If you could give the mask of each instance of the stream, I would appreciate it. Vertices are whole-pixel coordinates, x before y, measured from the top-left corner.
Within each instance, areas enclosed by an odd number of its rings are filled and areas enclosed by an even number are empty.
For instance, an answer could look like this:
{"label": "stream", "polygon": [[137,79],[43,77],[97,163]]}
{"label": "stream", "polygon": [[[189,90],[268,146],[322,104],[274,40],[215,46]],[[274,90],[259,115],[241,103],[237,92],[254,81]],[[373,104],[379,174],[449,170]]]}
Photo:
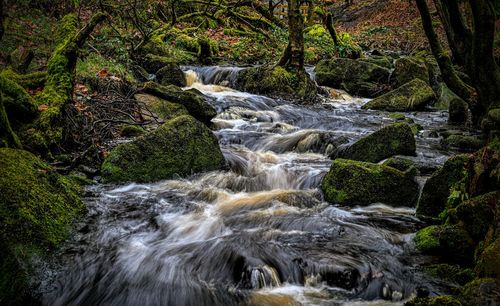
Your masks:
{"label": "stream", "polygon": [[[150,184],[98,185],[90,187],[85,200],[89,211],[78,230],[57,257],[58,261],[45,268],[41,292],[44,305],[400,305],[419,289],[438,294],[442,287],[419,270],[417,265],[428,260],[413,249],[412,237],[421,226],[412,207],[391,207],[378,203],[365,207],[341,207],[324,202],[318,185],[332,163],[328,156],[340,145],[344,145],[393,122],[388,113],[360,109],[367,100],[342,94],[336,99],[326,99],[320,104],[307,107],[231,89],[239,69],[230,67],[184,67],[190,88],[195,88],[205,94],[219,114],[213,120],[214,130],[229,166],[229,170],[209,172],[182,179],[166,180]],[[446,126],[447,112],[419,112],[406,115],[424,128],[417,137],[417,156],[411,157],[426,176],[452,154],[440,150],[438,138],[428,137],[430,130]],[[421,184],[426,177],[418,177]]]}

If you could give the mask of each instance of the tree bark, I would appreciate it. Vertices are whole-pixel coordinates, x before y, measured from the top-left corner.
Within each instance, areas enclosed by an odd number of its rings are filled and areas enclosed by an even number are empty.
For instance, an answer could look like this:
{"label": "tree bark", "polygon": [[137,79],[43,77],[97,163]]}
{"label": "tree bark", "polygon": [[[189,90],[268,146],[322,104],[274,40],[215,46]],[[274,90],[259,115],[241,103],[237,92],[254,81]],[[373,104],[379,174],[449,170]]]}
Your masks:
{"label": "tree bark", "polygon": [[304,23],[302,15],[300,11],[300,0],[288,0],[288,13],[289,35],[289,42],[287,48],[284,53],[282,58],[279,62],[278,65],[282,66],[288,69],[293,69],[299,72],[304,70],[304,44],[303,33]]}
{"label": "tree bark", "polygon": [[458,76],[453,66],[450,58],[445,52],[433,27],[432,20],[426,0],[415,0],[420,13],[424,30],[429,42],[433,55],[438,63],[443,77],[444,82],[448,85],[448,87],[463,99],[468,102],[471,107],[475,107],[476,95],[474,89],[463,82]]}
{"label": "tree bark", "polygon": [[333,25],[333,18],[331,13],[328,13],[325,19],[325,25],[328,31],[334,42],[334,46],[338,46],[338,37],[335,29]]}

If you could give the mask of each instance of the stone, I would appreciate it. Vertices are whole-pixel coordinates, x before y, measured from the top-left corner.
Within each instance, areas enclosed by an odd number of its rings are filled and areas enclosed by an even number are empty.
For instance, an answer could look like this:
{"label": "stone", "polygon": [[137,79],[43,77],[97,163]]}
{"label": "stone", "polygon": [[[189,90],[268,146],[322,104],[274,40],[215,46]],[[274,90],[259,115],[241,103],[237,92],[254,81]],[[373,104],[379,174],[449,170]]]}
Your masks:
{"label": "stone", "polygon": [[429,72],[425,62],[417,57],[403,57],[395,60],[395,68],[393,72],[393,76],[395,77],[397,87],[401,86],[415,79],[419,79],[429,84]]}

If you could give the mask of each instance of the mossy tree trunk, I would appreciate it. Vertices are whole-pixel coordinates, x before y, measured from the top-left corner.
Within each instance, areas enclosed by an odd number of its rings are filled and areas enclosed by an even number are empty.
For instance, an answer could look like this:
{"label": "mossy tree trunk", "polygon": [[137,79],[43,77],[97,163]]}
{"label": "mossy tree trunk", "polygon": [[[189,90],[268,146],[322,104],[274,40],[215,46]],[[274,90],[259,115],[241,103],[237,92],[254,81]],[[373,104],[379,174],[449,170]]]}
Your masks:
{"label": "mossy tree trunk", "polygon": [[333,22],[333,18],[331,13],[328,13],[324,19],[324,22],[327,29],[334,42],[334,46],[338,46],[338,38],[337,33],[334,27]]}
{"label": "mossy tree trunk", "polygon": [[457,74],[452,64],[451,58],[447,54],[442,46],[438,36],[435,31],[429,9],[425,0],[415,0],[420,13],[424,30],[429,42],[433,55],[438,63],[440,69],[444,80],[448,87],[458,95],[465,100],[473,107],[475,106],[476,95],[474,89],[463,82]]}
{"label": "mossy tree trunk", "polygon": [[0,147],[21,148],[21,144],[17,136],[12,129],[3,103],[3,98],[0,92]]}
{"label": "mossy tree trunk", "polygon": [[288,69],[292,69],[299,72],[304,71],[304,40],[303,36],[304,22],[300,9],[301,0],[288,0],[288,14],[289,36],[289,41],[284,53],[278,65]]}

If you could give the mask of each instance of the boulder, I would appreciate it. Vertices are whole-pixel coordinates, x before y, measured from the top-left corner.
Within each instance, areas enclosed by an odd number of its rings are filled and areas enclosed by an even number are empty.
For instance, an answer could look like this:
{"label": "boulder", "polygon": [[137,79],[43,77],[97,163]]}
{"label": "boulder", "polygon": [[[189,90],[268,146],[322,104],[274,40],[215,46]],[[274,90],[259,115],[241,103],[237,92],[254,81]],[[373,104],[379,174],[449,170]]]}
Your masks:
{"label": "boulder", "polygon": [[392,157],[383,162],[383,165],[397,169],[401,171],[406,171],[412,168],[412,167],[415,168],[416,164],[414,161],[408,159],[397,157]]}
{"label": "boulder", "polygon": [[321,185],[325,198],[329,202],[352,206],[357,205],[366,205],[379,202],[389,205],[396,206],[414,206],[417,200],[419,188],[413,177],[413,171],[409,170],[404,172],[387,166],[364,162],[341,159],[335,159],[332,164],[330,170],[323,179]]}
{"label": "boulder", "polygon": [[141,182],[148,182],[171,178],[175,176],[185,176],[199,172],[221,169],[225,163],[224,158],[219,147],[217,139],[207,127],[188,115],[183,115],[167,122],[154,131],[139,137],[128,143],[121,144],[114,148],[106,158],[102,166],[103,179],[108,182],[124,182],[128,181]]}
{"label": "boulder", "polygon": [[0,304],[30,304],[30,294],[28,288],[28,277],[31,273],[31,259],[33,255],[44,256],[48,250],[53,249],[66,239],[74,219],[85,213],[85,207],[79,197],[80,187],[74,182],[66,177],[60,175],[34,155],[26,151],[6,148],[0,148],[0,155],[0,218],[0,285]]}
{"label": "boulder", "polygon": [[141,92],[149,94],[174,103],[179,104],[185,107],[191,116],[206,124],[210,124],[212,118],[214,118],[217,114],[215,109],[201,96],[190,91],[184,91],[180,88],[173,85],[165,86],[152,82],[146,82]]}
{"label": "boulder", "polygon": [[137,101],[142,102],[146,106],[148,110],[153,112],[158,118],[165,120],[169,120],[182,115],[188,115],[189,113],[183,105],[175,103],[170,102],[153,95],[145,94],[136,94],[134,97]]}
{"label": "boulder", "polygon": [[481,122],[481,128],[484,130],[489,131],[496,130],[500,130],[500,108],[491,108]]}
{"label": "boulder", "polygon": [[414,57],[403,57],[395,60],[395,67],[393,72],[393,76],[395,77],[397,87],[401,86],[415,79],[420,79],[429,85],[429,72],[426,65],[424,61],[418,58]]}
{"label": "boulder", "polygon": [[156,74],[160,69],[164,67],[174,65],[178,65],[173,60],[167,57],[152,54],[148,54],[138,59],[138,61],[141,65],[148,73],[152,74]]}
{"label": "boulder", "polygon": [[465,176],[465,167],[470,157],[466,155],[457,155],[447,160],[443,166],[443,167],[433,173],[431,177],[427,180],[424,186],[419,200],[417,205],[416,212],[417,217],[428,221],[437,220],[440,213],[446,208],[446,204],[450,195],[450,190],[453,185],[462,180]]}
{"label": "boulder", "polygon": [[423,81],[419,79],[415,79],[385,94],[370,101],[361,107],[364,109],[372,109],[399,112],[418,110],[422,109],[433,101],[435,100],[435,95],[431,87]]}
{"label": "boulder", "polygon": [[367,136],[362,138],[341,152],[339,152],[339,157],[349,159],[375,163],[395,155],[415,155],[416,147],[415,139],[410,126],[405,123],[395,123],[379,130]]}
{"label": "boulder", "polygon": [[449,107],[452,100],[460,99],[461,101],[461,98],[454,93],[454,92],[449,89],[445,83],[441,83],[439,86],[437,93],[438,98],[437,99],[436,103],[434,103],[433,108],[441,110],[447,110]]}
{"label": "boulder", "polygon": [[500,280],[491,278],[481,278],[473,281],[467,284],[462,288],[461,297],[463,301],[463,305],[470,305],[493,306],[498,305],[498,294],[500,291]]}
{"label": "boulder", "polygon": [[365,58],[361,58],[357,60],[360,61],[362,61],[378,65],[387,69],[392,69],[393,67],[393,60],[392,58],[388,56],[372,55],[370,56]]}
{"label": "boulder", "polygon": [[318,89],[307,73],[300,73],[292,72],[278,66],[262,66],[244,69],[240,71],[237,76],[235,84],[238,90],[250,92],[256,94],[261,94],[273,97],[284,98],[299,100],[306,103],[315,101]]}
{"label": "boulder", "polygon": [[468,108],[468,104],[463,100],[459,98],[458,99],[454,99],[450,101],[449,108],[448,107],[449,116],[448,121],[450,124],[461,125],[465,124],[468,120],[469,114]]}
{"label": "boulder", "polygon": [[458,134],[448,136],[441,141],[441,145],[446,149],[453,149],[462,152],[474,152],[478,150],[484,146],[484,141],[478,137],[462,135]]}
{"label": "boulder", "polygon": [[495,191],[472,198],[461,203],[456,208],[456,216],[460,222],[475,241],[480,241],[484,239],[491,226],[495,227],[495,215],[497,208],[500,208],[500,191]]}
{"label": "boulder", "polygon": [[344,58],[337,58],[329,60],[323,60],[318,63],[315,68],[316,81],[319,85],[345,89],[348,93],[361,96],[372,97],[376,96],[383,92],[389,81],[390,71],[386,68],[364,60],[355,60]]}
{"label": "boulder", "polygon": [[181,69],[178,64],[174,63],[170,63],[165,66],[159,69],[156,73],[156,77],[158,82],[162,85],[173,85],[181,87],[186,87],[186,79],[184,73]]}
{"label": "boulder", "polygon": [[477,261],[475,269],[476,273],[483,277],[492,277],[500,280],[500,238],[497,238],[494,242],[487,246],[484,250],[480,255]]}

